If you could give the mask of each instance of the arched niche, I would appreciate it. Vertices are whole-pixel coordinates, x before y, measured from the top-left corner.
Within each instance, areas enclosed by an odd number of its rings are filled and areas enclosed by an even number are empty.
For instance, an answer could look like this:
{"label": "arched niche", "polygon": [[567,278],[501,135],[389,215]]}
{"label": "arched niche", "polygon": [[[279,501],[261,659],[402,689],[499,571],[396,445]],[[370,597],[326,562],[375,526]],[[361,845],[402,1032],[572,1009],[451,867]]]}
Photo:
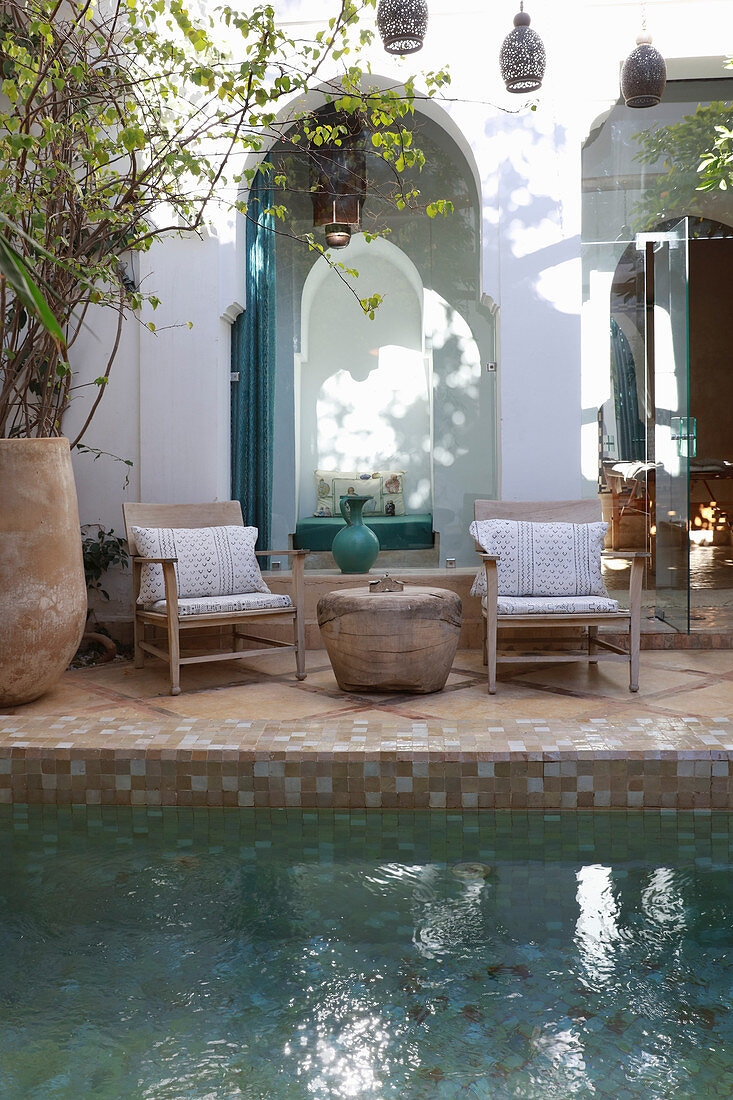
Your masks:
{"label": "arched niche", "polygon": [[[368,243],[358,234],[350,245],[349,266],[358,269],[358,278],[336,271],[322,258],[313,266],[304,284],[301,305],[301,352],[296,361],[298,401],[296,443],[298,458],[298,517],[312,516],[316,506],[314,469],[354,471],[390,469],[405,470],[406,506],[410,512],[429,512],[432,506],[431,379],[423,341],[423,288],[416,268],[400,249],[382,238]],[[384,298],[373,319],[365,315],[358,299],[365,296],[376,286]]]}

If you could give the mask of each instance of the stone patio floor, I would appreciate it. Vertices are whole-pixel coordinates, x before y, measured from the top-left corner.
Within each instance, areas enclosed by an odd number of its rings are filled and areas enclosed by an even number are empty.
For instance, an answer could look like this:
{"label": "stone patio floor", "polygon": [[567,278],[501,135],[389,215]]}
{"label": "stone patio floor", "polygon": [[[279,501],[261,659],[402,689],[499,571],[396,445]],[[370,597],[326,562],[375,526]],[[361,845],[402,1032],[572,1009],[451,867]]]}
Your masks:
{"label": "stone patio floor", "polygon": [[349,694],[339,691],[324,650],[308,652],[308,679],[296,682],[289,654],[273,654],[258,660],[191,666],[182,671],[183,695],[169,696],[164,665],[152,661],[142,671],[123,660],[89,670],[68,670],[54,691],[0,719],[0,803],[84,806],[134,806],[390,809],[481,810],[584,809],[733,810],[733,650],[643,652],[640,693],[630,695],[625,664],[571,664],[504,666],[496,695],[489,698],[480,651],[459,651],[445,691],[433,695]]}
{"label": "stone patio floor", "polygon": [[298,684],[293,675],[291,654],[272,654],[257,660],[190,666],[182,670],[182,695],[169,696],[165,666],[151,659],[142,671],[123,660],[89,669],[67,671],[55,689],[35,702],[8,711],[29,728],[43,728],[46,717],[65,716],[79,719],[78,727],[113,721],[115,726],[177,728],[183,720],[207,720],[213,724],[248,721],[267,724],[323,726],[365,724],[376,733],[406,732],[425,723],[437,734],[442,726],[480,736],[488,744],[498,726],[551,721],[554,728],[571,734],[599,717],[619,728],[637,724],[665,731],[687,717],[697,726],[717,725],[719,719],[733,718],[733,650],[642,652],[640,692],[629,694],[627,665],[611,663],[503,666],[496,696],[487,695],[485,671],[478,651],[466,650],[458,652],[445,691],[431,695],[377,694],[347,694],[339,690],[324,650],[308,651],[306,680]]}

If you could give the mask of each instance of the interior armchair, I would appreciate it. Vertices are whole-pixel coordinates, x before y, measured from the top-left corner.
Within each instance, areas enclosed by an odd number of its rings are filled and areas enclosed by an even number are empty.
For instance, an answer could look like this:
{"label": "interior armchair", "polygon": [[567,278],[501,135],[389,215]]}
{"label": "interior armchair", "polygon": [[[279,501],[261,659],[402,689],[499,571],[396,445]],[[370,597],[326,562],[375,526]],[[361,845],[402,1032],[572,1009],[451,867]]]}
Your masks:
{"label": "interior armchair", "polygon": [[[622,661],[629,664],[629,691],[638,692],[639,674],[641,608],[644,568],[649,554],[642,551],[604,551],[603,546],[605,530],[597,500],[545,502],[515,502],[476,500],[474,508],[475,521],[470,527],[483,563],[471,593],[481,596],[484,637],[484,663],[488,668],[488,692],[496,693],[496,666],[501,661],[514,664],[583,661],[595,664],[600,660]],[[600,568],[602,556],[625,559],[631,561],[629,607],[622,610],[604,589]],[[537,646],[546,642],[536,632],[566,626],[573,632],[573,651],[539,652]],[[535,649],[500,652],[498,648],[498,630],[500,626],[533,632],[527,641],[535,644]],[[626,649],[598,635],[600,626],[628,636]]]}
{"label": "interior armchair", "polygon": [[[308,551],[255,550],[256,528],[245,528],[238,500],[206,504],[180,505],[124,503],[123,512],[132,565],[134,612],[134,667],[142,668],[146,653],[169,664],[171,695],[180,695],[180,666],[260,656],[276,648],[294,651],[296,679],[305,680],[305,619],[304,564]],[[292,558],[292,594],[272,593],[264,581],[257,560],[275,554]],[[214,627],[230,639],[230,648],[182,655],[183,634]],[[251,634],[251,627],[284,622],[292,624],[292,643]],[[167,637],[167,649],[162,648],[161,633]]]}

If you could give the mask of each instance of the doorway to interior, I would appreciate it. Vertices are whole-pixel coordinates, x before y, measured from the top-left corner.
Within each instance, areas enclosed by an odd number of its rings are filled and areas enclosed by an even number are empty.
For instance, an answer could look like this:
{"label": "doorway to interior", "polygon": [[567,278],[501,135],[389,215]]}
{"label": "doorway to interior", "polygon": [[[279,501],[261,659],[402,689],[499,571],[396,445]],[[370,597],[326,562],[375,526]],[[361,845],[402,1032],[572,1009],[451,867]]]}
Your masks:
{"label": "doorway to interior", "polygon": [[730,337],[729,287],[733,284],[733,228],[702,218],[679,218],[662,223],[651,232],[637,235],[618,261],[611,288],[611,355],[613,400],[599,416],[601,483],[616,547],[638,545],[645,538],[652,553],[650,579],[655,591],[653,613],[658,623],[676,631],[733,629],[733,354]]}

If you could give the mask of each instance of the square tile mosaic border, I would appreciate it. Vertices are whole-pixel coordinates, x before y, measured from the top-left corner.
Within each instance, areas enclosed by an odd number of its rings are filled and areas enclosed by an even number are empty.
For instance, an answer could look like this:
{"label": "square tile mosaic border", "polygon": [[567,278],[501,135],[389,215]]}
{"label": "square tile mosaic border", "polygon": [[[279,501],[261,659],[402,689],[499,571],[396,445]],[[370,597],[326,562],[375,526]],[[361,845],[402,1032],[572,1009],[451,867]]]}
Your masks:
{"label": "square tile mosaic border", "polygon": [[173,720],[134,725],[99,716],[93,720],[66,715],[52,720],[0,718],[0,802],[56,805],[351,809],[513,810],[670,809],[733,810],[733,720],[639,718],[633,722],[600,718],[582,722],[509,719],[484,728],[427,721],[405,722],[403,729],[385,728],[378,721],[338,718],[323,722],[290,723],[200,720]]}

